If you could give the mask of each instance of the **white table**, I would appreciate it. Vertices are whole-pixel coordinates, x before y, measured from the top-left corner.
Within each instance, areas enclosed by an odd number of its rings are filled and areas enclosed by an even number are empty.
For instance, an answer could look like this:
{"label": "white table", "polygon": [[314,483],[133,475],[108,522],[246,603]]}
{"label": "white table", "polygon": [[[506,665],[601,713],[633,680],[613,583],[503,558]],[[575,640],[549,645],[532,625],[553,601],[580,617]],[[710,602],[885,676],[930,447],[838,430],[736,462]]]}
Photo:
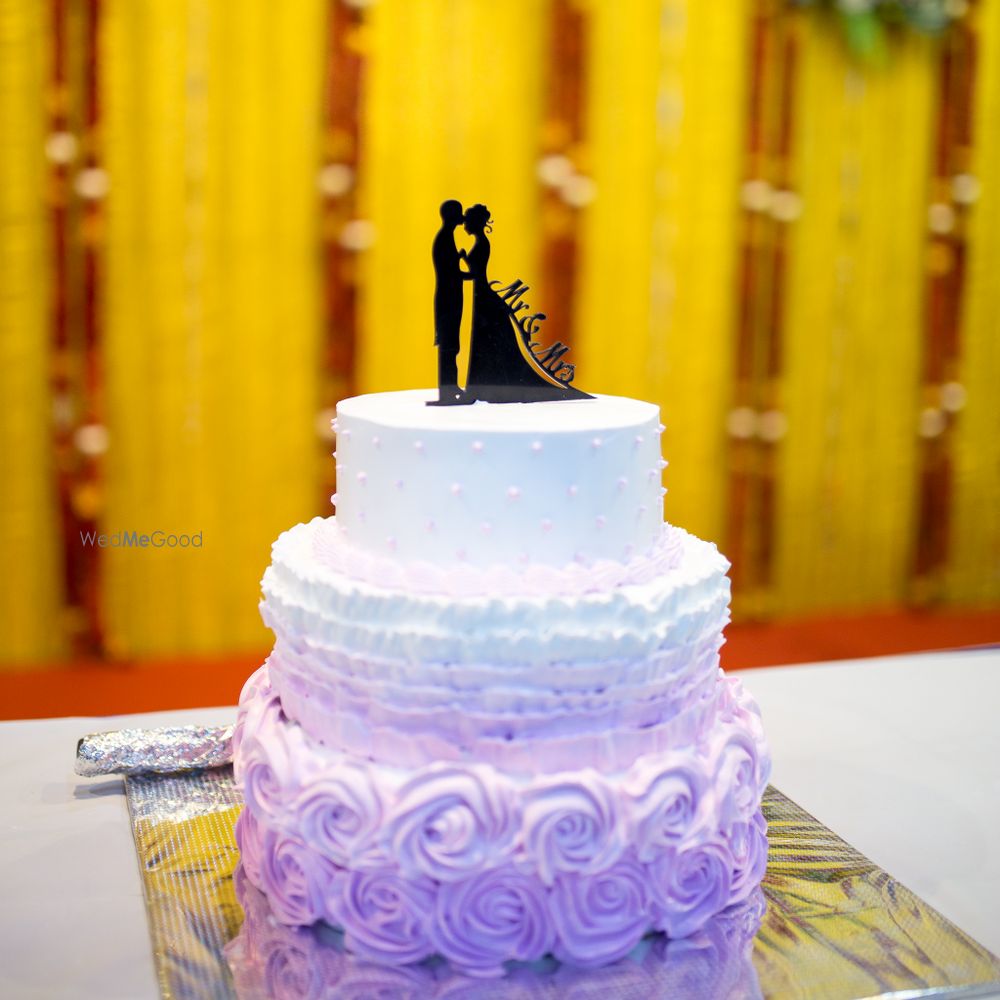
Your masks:
{"label": "white table", "polygon": [[[773,783],[995,953],[1000,947],[1000,649],[897,657],[748,671],[739,675],[761,704],[774,756]],[[156,998],[157,993],[138,871],[120,779],[77,779],[72,772],[76,740],[86,732],[130,726],[150,727],[182,723],[226,724],[234,718],[232,707],[104,718],[79,718],[0,723],[0,996],[16,998]]]}

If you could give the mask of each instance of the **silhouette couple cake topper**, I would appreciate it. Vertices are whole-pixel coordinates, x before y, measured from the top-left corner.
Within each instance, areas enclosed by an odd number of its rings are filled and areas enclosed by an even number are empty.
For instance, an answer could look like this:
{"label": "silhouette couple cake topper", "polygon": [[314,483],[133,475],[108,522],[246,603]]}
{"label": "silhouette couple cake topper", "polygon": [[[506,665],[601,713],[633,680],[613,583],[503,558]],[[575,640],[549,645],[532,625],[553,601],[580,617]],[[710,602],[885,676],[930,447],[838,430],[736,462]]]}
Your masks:
{"label": "silhouette couple cake topper", "polygon": [[[575,367],[563,359],[569,348],[560,342],[544,347],[534,339],[546,314],[532,312],[523,297],[529,288],[519,280],[499,289],[500,282],[487,278],[492,222],[488,208],[479,203],[464,211],[459,201],[445,200],[440,209],[442,224],[433,241],[432,255],[436,279],[434,302],[435,341],[438,351],[439,398],[427,405],[460,405],[483,401],[500,403],[594,398],[572,386]],[[465,281],[472,281],[472,317],[467,378],[464,389],[458,386],[457,359],[459,348]],[[456,248],[455,231],[460,224],[475,241],[469,252]]]}

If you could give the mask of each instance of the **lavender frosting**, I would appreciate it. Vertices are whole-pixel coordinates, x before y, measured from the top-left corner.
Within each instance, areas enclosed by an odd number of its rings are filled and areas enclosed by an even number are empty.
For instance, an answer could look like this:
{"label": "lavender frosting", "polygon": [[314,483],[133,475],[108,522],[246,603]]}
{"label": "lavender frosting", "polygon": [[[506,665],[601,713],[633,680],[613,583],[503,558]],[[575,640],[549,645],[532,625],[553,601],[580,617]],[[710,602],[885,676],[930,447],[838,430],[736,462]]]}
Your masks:
{"label": "lavender frosting", "polygon": [[[239,997],[273,997],[282,1000],[372,1000],[377,997],[395,1000],[588,1000],[619,997],[761,997],[751,958],[753,942],[765,908],[760,890],[711,919],[697,935],[682,939],[667,939],[660,935],[647,938],[626,957],[599,970],[578,968],[573,964],[509,962],[504,977],[490,981],[471,976],[458,961],[463,937],[471,930],[478,936],[483,930],[517,953],[537,952],[544,945],[531,918],[538,913],[518,881],[490,883],[477,893],[485,902],[453,903],[448,910],[462,915],[456,921],[456,948],[449,963],[429,962],[391,967],[360,951],[356,939],[348,952],[340,935],[321,925],[309,928],[285,926],[276,921],[265,897],[247,881],[245,870],[237,868],[235,878],[237,897],[246,915],[238,936],[226,946],[226,956]],[[491,917],[490,906],[501,909]]]}
{"label": "lavender frosting", "polygon": [[370,773],[364,767],[346,763],[336,772],[309,783],[298,795],[291,809],[299,816],[301,832],[306,841],[314,845],[316,850],[339,866],[348,867],[364,857],[366,848],[370,847],[380,827],[382,816],[378,794]]}
{"label": "lavender frosting", "polygon": [[344,872],[338,884],[338,892],[329,905],[329,917],[344,930],[346,944],[350,950],[361,957],[387,964],[404,964],[420,960],[433,953],[434,946],[429,936],[428,916],[435,904],[437,887],[429,878],[408,879],[390,866],[384,869]]}
{"label": "lavender frosting", "polygon": [[469,976],[495,976],[508,960],[529,960],[547,954],[580,966],[603,965],[623,957],[651,928],[679,938],[690,934],[723,908],[746,898],[761,878],[766,858],[765,824],[758,808],[770,767],[753,703],[736,680],[720,679],[716,711],[695,740],[669,751],[642,756],[615,774],[583,769],[528,776],[508,773],[484,763],[436,763],[403,769],[369,762],[319,743],[284,715],[266,665],[247,683],[238,718],[239,770],[247,799],[237,832],[247,878],[267,895],[276,919],[292,927],[322,920],[343,929],[348,950],[382,964],[405,965],[438,952]]}
{"label": "lavender frosting", "polygon": [[537,879],[509,864],[488,868],[469,878],[442,885],[438,893],[432,923],[432,934],[437,950],[458,969],[472,975],[494,974],[505,960],[528,961],[538,959],[552,951],[555,944],[555,930],[549,913],[547,894]]}
{"label": "lavender frosting", "polygon": [[383,833],[391,855],[404,873],[410,876],[426,875],[440,882],[451,882],[494,865],[512,851],[514,836],[519,827],[518,802],[509,783],[497,781],[493,772],[485,765],[458,767],[433,764],[419,771],[396,790]]}
{"label": "lavender frosting", "polygon": [[550,898],[550,913],[556,929],[557,941],[554,951],[555,957],[581,967],[595,967],[612,962],[627,955],[650,928],[651,895],[649,886],[650,870],[630,859],[624,859],[610,867],[590,875],[580,876],[561,876],[552,890]]}
{"label": "lavender frosting", "polygon": [[524,843],[526,853],[537,859],[538,875],[544,885],[551,886],[560,873],[592,873],[609,867],[623,852],[625,845],[625,829],[620,807],[611,785],[595,771],[587,770],[572,776],[537,782],[524,795]]}

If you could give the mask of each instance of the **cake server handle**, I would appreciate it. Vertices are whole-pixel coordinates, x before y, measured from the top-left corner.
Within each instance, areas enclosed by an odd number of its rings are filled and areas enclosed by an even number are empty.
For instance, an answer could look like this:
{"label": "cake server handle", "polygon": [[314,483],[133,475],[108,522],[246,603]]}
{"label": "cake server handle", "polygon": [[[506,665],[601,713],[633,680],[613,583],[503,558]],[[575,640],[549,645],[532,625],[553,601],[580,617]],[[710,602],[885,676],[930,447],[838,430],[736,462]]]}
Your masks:
{"label": "cake server handle", "polygon": [[83,776],[118,774],[130,775],[149,773],[165,774],[187,770],[219,767],[231,763],[233,725],[222,727],[185,726],[153,729],[129,729],[89,734],[78,740],[74,773]]}

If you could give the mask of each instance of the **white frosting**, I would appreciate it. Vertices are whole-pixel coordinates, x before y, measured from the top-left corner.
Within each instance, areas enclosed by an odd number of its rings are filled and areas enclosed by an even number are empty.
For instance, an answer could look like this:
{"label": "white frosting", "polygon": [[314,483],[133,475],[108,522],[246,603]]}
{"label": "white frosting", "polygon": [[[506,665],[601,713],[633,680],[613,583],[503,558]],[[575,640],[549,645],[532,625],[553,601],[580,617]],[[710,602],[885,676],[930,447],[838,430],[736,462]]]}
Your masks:
{"label": "white frosting", "polygon": [[355,546],[405,562],[483,566],[529,563],[554,566],[608,559],[623,562],[650,551],[663,529],[659,410],[654,404],[605,395],[589,400],[440,407],[424,405],[438,395],[430,389],[363,395],[340,402],[337,408],[337,509],[339,526]]}
{"label": "white frosting", "polygon": [[425,663],[484,664],[530,667],[555,663],[593,662],[608,659],[636,658],[685,643],[709,630],[718,633],[728,619],[729,582],[725,574],[728,564],[713,545],[675,528],[681,555],[677,567],[651,580],[580,595],[544,594],[456,597],[383,587],[351,577],[315,558],[315,545],[326,534],[326,521],[319,519],[284,532],[272,546],[272,563],[264,575],[262,615],[268,625],[288,635],[305,635],[312,644],[414,664],[414,678],[421,677]]}

